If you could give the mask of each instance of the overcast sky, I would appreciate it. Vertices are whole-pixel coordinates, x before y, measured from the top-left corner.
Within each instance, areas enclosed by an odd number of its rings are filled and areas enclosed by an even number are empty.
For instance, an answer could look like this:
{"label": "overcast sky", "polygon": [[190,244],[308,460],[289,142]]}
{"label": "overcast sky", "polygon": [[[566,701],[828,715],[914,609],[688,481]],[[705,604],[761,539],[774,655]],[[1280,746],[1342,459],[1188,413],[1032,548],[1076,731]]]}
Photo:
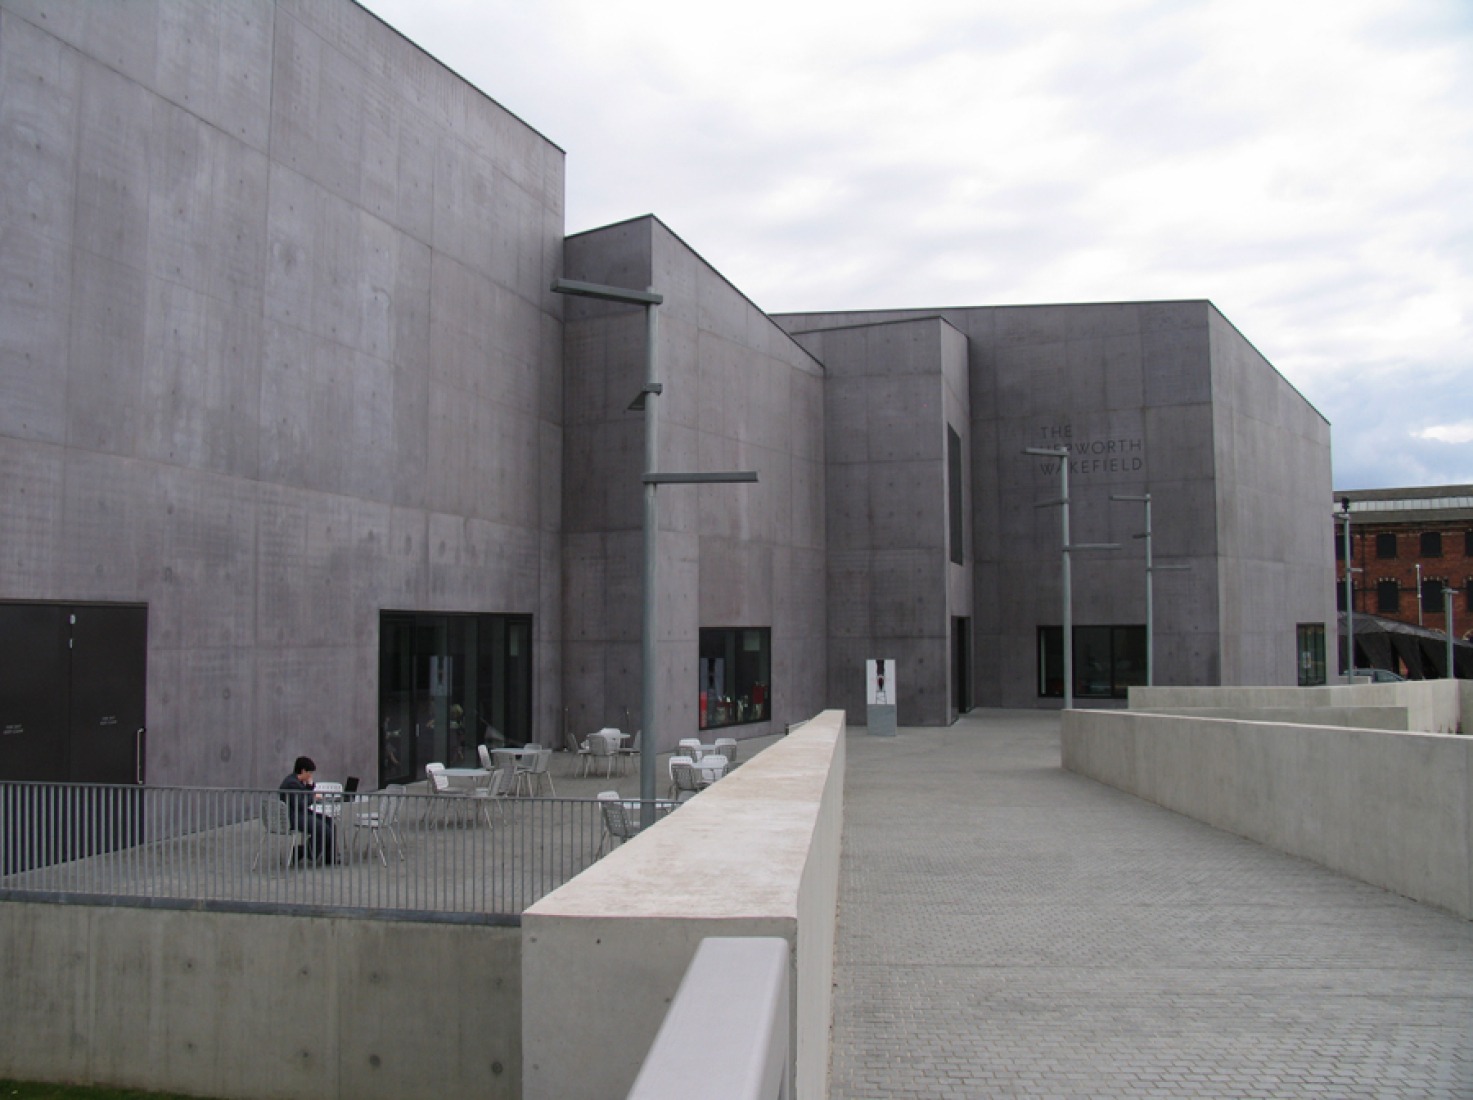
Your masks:
{"label": "overcast sky", "polygon": [[750,0],[737,6],[568,0],[365,0],[365,5],[566,151],[569,233],[652,212],[766,311],[1207,298],[1332,422],[1336,489],[1473,482],[1473,0],[847,0]]}

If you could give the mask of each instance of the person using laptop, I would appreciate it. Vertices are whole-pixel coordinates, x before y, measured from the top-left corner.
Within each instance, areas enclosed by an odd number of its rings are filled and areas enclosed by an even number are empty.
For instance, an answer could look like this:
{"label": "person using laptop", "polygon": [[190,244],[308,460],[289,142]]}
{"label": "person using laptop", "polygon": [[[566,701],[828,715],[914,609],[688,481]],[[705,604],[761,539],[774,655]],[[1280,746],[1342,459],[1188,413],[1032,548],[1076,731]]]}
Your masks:
{"label": "person using laptop", "polygon": [[334,862],[336,850],[332,819],[310,811],[315,797],[315,763],[310,757],[300,756],[295,760],[292,773],[279,784],[280,797],[287,805],[292,827],[302,833],[306,843],[298,846],[297,857],[299,863],[309,859],[317,863]]}

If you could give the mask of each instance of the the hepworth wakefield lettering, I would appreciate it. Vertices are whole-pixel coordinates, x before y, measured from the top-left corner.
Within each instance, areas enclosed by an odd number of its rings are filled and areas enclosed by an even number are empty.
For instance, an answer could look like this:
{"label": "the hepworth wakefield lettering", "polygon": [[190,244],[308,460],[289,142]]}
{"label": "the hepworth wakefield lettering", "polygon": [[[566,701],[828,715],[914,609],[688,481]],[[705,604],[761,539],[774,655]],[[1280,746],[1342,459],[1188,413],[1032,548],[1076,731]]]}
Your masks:
{"label": "the hepworth wakefield lettering", "polygon": [[[1038,430],[1039,440],[1046,446],[1059,448],[1069,453],[1069,473],[1074,474],[1133,473],[1144,469],[1144,446],[1141,436],[1115,434],[1075,439],[1072,423],[1042,425]],[[1040,471],[1049,475],[1057,473],[1058,467],[1055,461],[1040,462]]]}

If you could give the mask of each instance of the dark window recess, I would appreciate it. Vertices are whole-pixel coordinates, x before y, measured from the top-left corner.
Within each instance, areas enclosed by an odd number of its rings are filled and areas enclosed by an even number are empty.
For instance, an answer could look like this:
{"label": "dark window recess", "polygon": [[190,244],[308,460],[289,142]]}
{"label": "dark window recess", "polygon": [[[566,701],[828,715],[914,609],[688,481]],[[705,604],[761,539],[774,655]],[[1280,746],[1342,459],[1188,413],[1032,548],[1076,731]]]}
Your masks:
{"label": "dark window recess", "polygon": [[[1075,696],[1081,698],[1125,698],[1131,685],[1145,685],[1147,668],[1146,632],[1144,625],[1115,625],[1111,626],[1078,626],[1074,628],[1073,674]],[[1062,627],[1041,625],[1038,629],[1038,695],[1048,697],[1063,697],[1063,672]]]}
{"label": "dark window recess", "polygon": [[1424,558],[1439,558],[1443,557],[1442,540],[1442,533],[1438,531],[1427,531],[1420,534],[1420,556]]}
{"label": "dark window recess", "polygon": [[948,504],[950,561],[956,564],[964,564],[964,522],[961,439],[954,429],[948,424],[947,428],[948,448]]}
{"label": "dark window recess", "polygon": [[1400,588],[1397,580],[1382,580],[1377,582],[1376,592],[1377,596],[1377,612],[1385,614],[1393,614],[1399,611],[1399,600]]}
{"label": "dark window recess", "polygon": [[532,738],[532,622],[531,617],[493,614],[451,614],[386,611],[380,614],[379,718],[380,785],[423,779],[425,763],[440,762],[452,767],[478,765],[478,743],[493,748],[526,744]]}
{"label": "dark window recess", "polygon": [[1397,559],[1397,535],[1393,532],[1376,533],[1375,539],[1376,555],[1378,559]]}
{"label": "dark window recess", "polygon": [[1437,579],[1424,578],[1421,587],[1422,608],[1424,613],[1437,613],[1441,611],[1443,606],[1443,595],[1444,581]]}
{"label": "dark window recess", "polygon": [[767,721],[771,715],[771,629],[766,627],[754,628],[702,628],[699,633],[699,685],[698,708],[700,729],[708,729]]}
{"label": "dark window recess", "polygon": [[1473,557],[1473,528],[1464,531],[1465,539],[1464,556],[1469,557]]}
{"label": "dark window recess", "polygon": [[1298,686],[1311,686],[1326,684],[1326,637],[1324,623],[1311,623],[1297,625]]}
{"label": "dark window recess", "polygon": [[1347,610],[1347,595],[1345,586],[1343,580],[1336,585],[1336,592],[1337,610],[1343,612]]}

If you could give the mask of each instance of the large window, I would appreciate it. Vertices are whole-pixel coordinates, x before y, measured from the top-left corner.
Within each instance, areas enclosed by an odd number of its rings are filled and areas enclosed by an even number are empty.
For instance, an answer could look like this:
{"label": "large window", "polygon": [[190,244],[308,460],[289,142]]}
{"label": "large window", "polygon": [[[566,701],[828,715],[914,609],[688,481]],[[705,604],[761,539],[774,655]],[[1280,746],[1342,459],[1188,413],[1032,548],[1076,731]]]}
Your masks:
{"label": "large window", "polygon": [[1394,579],[1382,579],[1377,582],[1376,590],[1377,596],[1377,612],[1383,614],[1396,614],[1399,610],[1399,597],[1400,589],[1398,581]]}
{"label": "large window", "polygon": [[[1074,676],[1074,696],[1081,698],[1125,698],[1130,685],[1145,685],[1147,668],[1146,630],[1143,625],[1118,625],[1114,626],[1078,626],[1074,628],[1073,672]],[[1062,628],[1055,626],[1038,627],[1038,688],[1040,696],[1063,697],[1063,671]]]}
{"label": "large window", "polygon": [[699,634],[699,725],[702,730],[769,720],[771,712],[771,628],[702,628]]}
{"label": "large window", "polygon": [[523,616],[392,612],[380,613],[379,738],[381,784],[422,779],[425,763],[438,762],[451,766],[476,766],[478,744],[517,746],[534,740],[531,716],[532,685],[531,618]]}
{"label": "large window", "polygon": [[948,456],[948,504],[950,561],[956,564],[964,564],[964,519],[962,469],[962,450],[960,437],[949,424],[947,430]]}
{"label": "large window", "polygon": [[1327,682],[1326,671],[1326,644],[1325,627],[1323,622],[1297,625],[1298,686],[1309,686],[1322,685]]}
{"label": "large window", "polygon": [[1421,586],[1422,613],[1439,613],[1443,607],[1443,591],[1445,584],[1444,580],[1431,578],[1423,578]]}
{"label": "large window", "polygon": [[1378,559],[1395,559],[1397,555],[1397,535],[1393,532],[1376,533],[1375,540],[1376,555]]}
{"label": "large window", "polygon": [[1443,556],[1442,535],[1440,531],[1425,531],[1420,534],[1420,555],[1424,558],[1439,558]]}

